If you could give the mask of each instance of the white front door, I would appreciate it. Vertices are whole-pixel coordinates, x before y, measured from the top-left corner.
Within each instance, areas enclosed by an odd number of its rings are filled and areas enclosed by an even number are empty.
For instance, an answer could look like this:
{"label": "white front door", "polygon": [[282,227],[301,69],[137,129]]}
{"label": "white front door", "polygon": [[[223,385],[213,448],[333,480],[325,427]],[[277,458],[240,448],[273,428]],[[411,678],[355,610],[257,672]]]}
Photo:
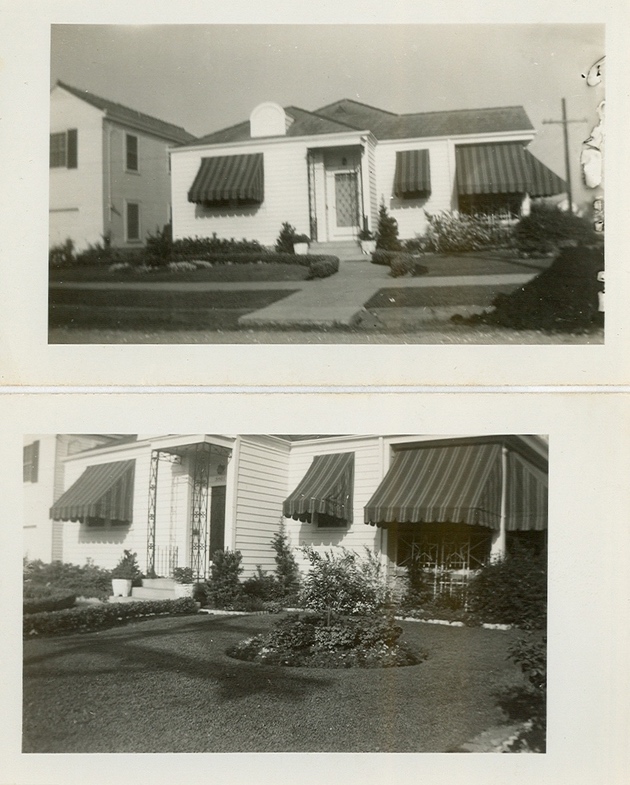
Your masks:
{"label": "white front door", "polygon": [[360,213],[358,173],[353,170],[327,170],[327,204],[328,236],[329,240],[342,239],[350,239],[356,237],[359,230],[359,217]]}

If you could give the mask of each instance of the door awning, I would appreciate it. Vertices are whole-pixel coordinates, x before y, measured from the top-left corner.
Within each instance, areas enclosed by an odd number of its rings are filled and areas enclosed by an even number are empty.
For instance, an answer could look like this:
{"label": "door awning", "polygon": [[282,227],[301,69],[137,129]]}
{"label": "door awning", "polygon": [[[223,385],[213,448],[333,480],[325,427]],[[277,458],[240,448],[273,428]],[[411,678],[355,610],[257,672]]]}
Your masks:
{"label": "door awning", "polygon": [[531,196],[549,196],[566,191],[566,183],[537,159],[519,143],[499,143],[493,144],[462,145],[455,148],[457,189],[459,195],[527,193]]}
{"label": "door awning", "polygon": [[[387,474],[365,508],[365,522],[372,525],[385,526],[391,523],[452,522],[487,527],[496,530],[500,529],[502,489],[502,446],[498,443],[432,447],[404,450],[397,453]],[[547,515],[546,476],[514,453],[508,453],[506,484],[506,528],[513,530],[528,530],[546,527]]]}
{"label": "door awning", "polygon": [[232,201],[252,203],[262,203],[264,196],[264,177],[263,152],[254,154],[222,156],[203,158],[194,181],[188,193],[188,201],[201,204],[222,203]]}
{"label": "door awning", "polygon": [[394,194],[399,198],[420,197],[429,195],[431,191],[429,150],[424,149],[420,150],[399,151],[396,154],[396,165],[394,183]]}
{"label": "door awning", "polygon": [[50,509],[50,517],[55,520],[83,521],[91,517],[103,518],[113,520],[131,522],[133,515],[133,498],[135,467],[135,460],[95,465],[88,467],[78,479],[59,499]]}
{"label": "door awning", "polygon": [[353,517],[354,453],[340,453],[315,456],[303,479],[283,503],[283,516],[303,521],[311,521],[313,513],[321,513],[351,522]]}

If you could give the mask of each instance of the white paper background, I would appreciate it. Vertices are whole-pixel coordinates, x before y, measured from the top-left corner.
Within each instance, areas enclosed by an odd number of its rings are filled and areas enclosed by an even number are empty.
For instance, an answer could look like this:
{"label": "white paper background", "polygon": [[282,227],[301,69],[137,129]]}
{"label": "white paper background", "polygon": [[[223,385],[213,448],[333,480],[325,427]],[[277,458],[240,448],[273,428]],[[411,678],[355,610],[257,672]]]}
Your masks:
{"label": "white paper background", "polygon": [[[628,780],[628,686],[630,589],[627,565],[629,540],[628,511],[630,499],[630,394],[595,394],[428,394],[406,394],[150,395],[15,395],[0,397],[5,428],[0,450],[3,521],[0,531],[3,635],[2,730],[0,737],[0,783],[18,785],[151,783],[306,783],[339,782],[368,784],[401,781],[503,785],[507,782],[564,785],[624,785]],[[21,459],[24,433],[79,433],[323,433],[462,434],[535,433],[550,435],[549,609],[549,710],[548,753],[544,755],[335,754],[191,755],[20,755],[21,581]]]}
{"label": "white paper background", "polygon": [[[0,148],[3,152],[0,247],[0,385],[277,385],[540,384],[614,384],[630,382],[628,307],[630,299],[630,266],[627,262],[627,184],[630,180],[627,132],[630,122],[627,92],[630,73],[626,34],[629,16],[626,0],[548,2],[536,0],[523,4],[496,2],[428,2],[357,0],[311,4],[274,1],[265,3],[239,2],[224,3],[135,1],[55,0],[0,0],[0,81],[1,97]],[[165,23],[414,23],[607,23],[606,94],[607,98],[606,185],[606,346],[517,346],[213,345],[79,345],[47,345],[48,152],[50,23],[164,24]]]}

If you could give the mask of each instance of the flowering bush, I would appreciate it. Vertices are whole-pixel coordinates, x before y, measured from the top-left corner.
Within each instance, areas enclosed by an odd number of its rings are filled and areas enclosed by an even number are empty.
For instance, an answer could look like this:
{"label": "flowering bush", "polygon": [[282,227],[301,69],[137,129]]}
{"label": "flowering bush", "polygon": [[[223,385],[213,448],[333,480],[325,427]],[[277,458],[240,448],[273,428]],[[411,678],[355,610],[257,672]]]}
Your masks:
{"label": "flowering bush", "polygon": [[426,248],[438,253],[460,253],[492,248],[499,248],[511,246],[512,241],[512,229],[491,216],[472,216],[445,211],[432,215],[424,211],[429,224],[426,234]]}
{"label": "flowering bush", "polygon": [[389,598],[387,588],[378,559],[366,547],[365,558],[361,559],[357,553],[343,548],[338,554],[328,551],[322,554],[307,546],[303,550],[310,563],[310,570],[306,577],[300,595],[300,600],[303,607],[313,610],[348,614],[371,614],[384,607]]}

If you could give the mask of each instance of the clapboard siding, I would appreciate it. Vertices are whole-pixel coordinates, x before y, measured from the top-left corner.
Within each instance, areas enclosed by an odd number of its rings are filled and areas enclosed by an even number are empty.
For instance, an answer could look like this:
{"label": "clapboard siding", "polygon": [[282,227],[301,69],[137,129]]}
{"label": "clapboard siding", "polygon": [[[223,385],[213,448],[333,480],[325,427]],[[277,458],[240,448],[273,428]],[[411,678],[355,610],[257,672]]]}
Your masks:
{"label": "clapboard siding", "polygon": [[[383,200],[391,216],[398,221],[400,238],[405,239],[412,238],[417,234],[423,234],[427,226],[424,210],[432,214],[452,208],[452,197],[454,182],[454,174],[451,170],[449,159],[449,143],[447,139],[438,141],[408,140],[397,144],[381,143],[376,150],[377,185],[379,196],[379,202]],[[403,200],[393,195],[397,151],[424,149],[429,150],[431,181],[431,194],[427,199],[415,200]]]}
{"label": "clapboard siding", "polygon": [[240,440],[238,455],[238,470],[236,496],[235,548],[243,554],[244,577],[253,574],[259,564],[264,570],[271,571],[275,568],[274,552],[271,546],[271,540],[280,527],[283,501],[286,496],[289,455],[289,445],[263,436],[242,436]]}
{"label": "clapboard siding", "polygon": [[[240,149],[215,147],[210,150],[199,148],[192,150],[171,151],[173,234],[175,239],[187,237],[208,237],[215,233],[221,238],[232,238],[256,240],[267,246],[274,245],[283,223],[288,222],[294,226],[298,233],[309,234],[308,188],[306,155],[307,147],[304,141],[297,140],[279,144],[254,144]],[[187,195],[204,157],[264,153],[264,201],[259,205],[240,208],[208,208],[188,202]]]}

